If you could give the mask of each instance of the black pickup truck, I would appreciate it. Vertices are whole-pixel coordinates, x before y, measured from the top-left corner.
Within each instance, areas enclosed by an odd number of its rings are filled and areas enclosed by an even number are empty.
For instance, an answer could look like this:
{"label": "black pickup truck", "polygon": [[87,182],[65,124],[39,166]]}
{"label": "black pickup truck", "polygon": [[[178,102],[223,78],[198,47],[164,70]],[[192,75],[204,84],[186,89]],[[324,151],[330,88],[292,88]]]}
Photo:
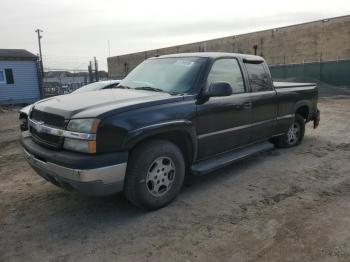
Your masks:
{"label": "black pickup truck", "polygon": [[26,159],[37,173],[55,185],[93,195],[106,195],[123,191],[128,199],[137,206],[148,209],[160,208],[174,199],[179,192],[184,180],[185,173],[197,175],[204,174],[261,151],[271,149],[274,145],[278,147],[290,147],[299,144],[303,139],[306,123],[312,120],[316,128],[320,119],[317,104],[318,93],[316,84],[273,82],[268,67],[263,58],[257,56],[226,53],[187,53],[161,56],[147,59],[136,68],[114,89],[59,96],[40,101],[31,106],[27,118],[23,117],[21,142]]}

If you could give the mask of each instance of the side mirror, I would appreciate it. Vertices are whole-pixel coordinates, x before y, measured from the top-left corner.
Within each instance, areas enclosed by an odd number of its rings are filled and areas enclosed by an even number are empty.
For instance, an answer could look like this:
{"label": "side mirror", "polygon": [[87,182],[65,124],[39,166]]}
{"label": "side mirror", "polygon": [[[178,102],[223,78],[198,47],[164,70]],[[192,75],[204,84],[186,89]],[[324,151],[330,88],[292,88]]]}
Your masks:
{"label": "side mirror", "polygon": [[226,82],[217,82],[210,84],[210,85],[206,94],[209,97],[217,97],[230,96],[232,93],[232,88],[230,84]]}

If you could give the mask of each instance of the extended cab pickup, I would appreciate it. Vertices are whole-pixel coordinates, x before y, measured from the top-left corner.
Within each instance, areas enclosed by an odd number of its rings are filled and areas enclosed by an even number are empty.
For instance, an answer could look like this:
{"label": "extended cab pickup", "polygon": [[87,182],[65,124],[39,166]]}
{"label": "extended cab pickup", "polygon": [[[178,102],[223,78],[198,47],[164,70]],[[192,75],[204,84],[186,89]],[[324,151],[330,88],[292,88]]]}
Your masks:
{"label": "extended cab pickup", "polygon": [[163,56],[147,59],[132,71],[120,84],[116,89],[105,90],[59,96],[40,101],[31,106],[22,128],[21,142],[26,159],[37,173],[57,186],[95,195],[106,195],[123,191],[128,199],[136,205],[148,209],[160,208],[174,199],[179,192],[186,172],[196,175],[204,174],[261,151],[271,149],[274,145],[278,147],[290,147],[299,144],[303,139],[306,123],[312,120],[316,128],[320,119],[317,104],[318,93],[316,84],[273,82],[268,67],[263,58],[257,56],[226,53],[189,53]]}

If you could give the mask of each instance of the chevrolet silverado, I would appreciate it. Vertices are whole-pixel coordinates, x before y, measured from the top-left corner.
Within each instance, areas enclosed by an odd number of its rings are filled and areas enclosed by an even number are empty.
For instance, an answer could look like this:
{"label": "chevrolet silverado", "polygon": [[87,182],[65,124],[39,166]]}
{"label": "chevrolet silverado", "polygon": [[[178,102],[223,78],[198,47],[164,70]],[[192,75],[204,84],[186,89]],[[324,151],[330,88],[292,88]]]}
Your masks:
{"label": "chevrolet silverado", "polygon": [[302,143],[306,122],[314,121],[314,128],[319,124],[319,112],[317,108],[318,91],[315,84],[299,83],[273,82],[268,67],[263,58],[251,55],[224,53],[187,53],[161,56],[148,59],[139,65],[123,79],[117,88],[90,92],[65,95],[42,100],[32,105],[23,119],[21,141],[27,161],[38,174],[55,185],[68,189],[74,189],[90,195],[107,195],[123,191],[128,200],[134,204],[145,209],[155,209],[165,206],[177,196],[183,183],[185,174],[202,175],[210,172],[253,154],[276,147],[291,147]]}

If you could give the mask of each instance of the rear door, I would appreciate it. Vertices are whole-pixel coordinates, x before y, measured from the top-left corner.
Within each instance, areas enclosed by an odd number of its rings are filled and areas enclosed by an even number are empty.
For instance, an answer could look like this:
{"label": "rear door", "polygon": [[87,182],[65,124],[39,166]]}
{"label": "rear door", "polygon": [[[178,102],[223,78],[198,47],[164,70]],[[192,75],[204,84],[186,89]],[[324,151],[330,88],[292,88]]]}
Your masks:
{"label": "rear door", "polygon": [[261,61],[245,61],[244,64],[246,68],[249,81],[250,90],[251,94],[252,108],[252,119],[253,117],[251,128],[251,141],[253,142],[266,139],[271,137],[275,132],[277,124],[277,106],[278,104],[277,99],[277,95],[273,87],[272,80],[267,67],[265,63]]}
{"label": "rear door", "polygon": [[198,159],[206,158],[238,147],[248,143],[250,139],[249,126],[252,120],[250,95],[247,90],[240,65],[236,58],[220,58],[214,62],[208,75],[207,82],[207,86],[214,82],[227,82],[231,84],[232,90],[232,95],[225,97],[212,97],[204,103],[197,106],[197,119]]}

